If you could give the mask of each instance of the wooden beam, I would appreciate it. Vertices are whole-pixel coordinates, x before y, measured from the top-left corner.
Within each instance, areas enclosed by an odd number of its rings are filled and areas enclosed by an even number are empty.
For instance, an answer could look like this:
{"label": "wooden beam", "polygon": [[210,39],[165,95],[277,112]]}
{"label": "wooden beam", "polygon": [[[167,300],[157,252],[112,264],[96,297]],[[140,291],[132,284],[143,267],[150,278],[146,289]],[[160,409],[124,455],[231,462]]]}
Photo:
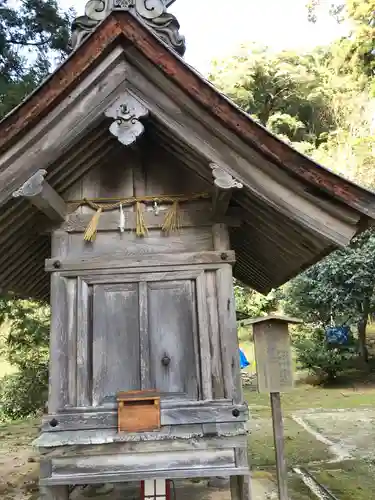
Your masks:
{"label": "wooden beam", "polygon": [[[230,209],[226,216],[214,217],[212,210],[205,210],[192,209],[188,210],[180,210],[180,228],[193,227],[200,227],[211,226],[215,223],[224,223],[231,227],[238,227],[242,224],[240,211],[235,209]],[[72,233],[84,233],[92,218],[92,214],[70,213],[66,218],[60,229]],[[106,212],[102,214],[98,223],[98,231],[118,231],[119,223],[119,216],[118,211]],[[166,212],[162,211],[158,214],[146,211],[144,214],[145,223],[148,229],[161,229],[164,223]],[[126,231],[133,231],[136,227],[136,212],[125,211]]]}
{"label": "wooden beam", "polygon": [[225,215],[228,209],[230,201],[232,194],[233,188],[237,188],[241,189],[243,186],[243,184],[237,181],[228,173],[215,163],[211,163],[210,165],[214,179],[214,183],[215,187],[213,195],[213,213],[216,218]]}
{"label": "wooden beam", "polygon": [[14,199],[22,197],[27,199],[50,219],[55,222],[63,222],[67,213],[67,207],[64,201],[54,189],[46,182],[44,178],[47,172],[43,169],[39,170],[33,175],[17,190],[13,194]]}
{"label": "wooden beam", "polygon": [[163,267],[172,267],[180,265],[206,265],[213,264],[218,265],[218,269],[223,263],[230,264],[235,264],[235,253],[232,251],[205,251],[189,253],[175,253],[149,254],[134,256],[129,255],[126,251],[106,255],[78,256],[74,258],[65,258],[61,260],[58,257],[45,260],[45,271],[50,272],[75,271],[79,272],[93,270],[108,269],[112,270],[125,268],[150,267],[154,266]]}

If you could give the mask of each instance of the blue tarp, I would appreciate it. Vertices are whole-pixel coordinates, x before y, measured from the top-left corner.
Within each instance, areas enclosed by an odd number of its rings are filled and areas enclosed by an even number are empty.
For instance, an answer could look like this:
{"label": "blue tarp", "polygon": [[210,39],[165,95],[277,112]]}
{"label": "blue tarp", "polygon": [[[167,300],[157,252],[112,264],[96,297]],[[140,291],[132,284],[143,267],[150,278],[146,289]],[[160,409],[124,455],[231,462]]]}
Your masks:
{"label": "blue tarp", "polygon": [[250,364],[247,359],[245,355],[241,349],[239,349],[240,361],[240,367],[241,369],[245,368],[250,365]]}
{"label": "blue tarp", "polygon": [[341,326],[339,327],[331,327],[326,330],[326,339],[327,343],[332,344],[346,345],[349,341],[349,338],[350,330],[349,326]]}

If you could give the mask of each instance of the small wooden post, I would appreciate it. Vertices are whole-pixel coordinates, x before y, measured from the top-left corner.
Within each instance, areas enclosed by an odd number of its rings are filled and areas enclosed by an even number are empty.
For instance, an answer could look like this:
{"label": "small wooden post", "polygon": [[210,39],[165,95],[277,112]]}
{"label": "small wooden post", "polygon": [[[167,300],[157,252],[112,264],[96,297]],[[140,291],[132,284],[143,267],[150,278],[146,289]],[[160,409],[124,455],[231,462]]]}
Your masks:
{"label": "small wooden post", "polygon": [[284,448],[284,435],[280,393],[291,390],[293,386],[293,375],[290,339],[288,329],[288,323],[300,323],[300,320],[279,316],[268,316],[250,320],[245,323],[253,325],[253,332],[258,384],[258,392],[270,393],[276,461],[279,500],[289,500],[287,481],[288,474]]}
{"label": "small wooden post", "polygon": [[276,463],[279,497],[280,500],[289,500],[287,482],[287,464],[285,459],[284,444],[284,435],[282,414],[280,393],[274,392],[270,394],[272,415],[275,451],[276,457]]}

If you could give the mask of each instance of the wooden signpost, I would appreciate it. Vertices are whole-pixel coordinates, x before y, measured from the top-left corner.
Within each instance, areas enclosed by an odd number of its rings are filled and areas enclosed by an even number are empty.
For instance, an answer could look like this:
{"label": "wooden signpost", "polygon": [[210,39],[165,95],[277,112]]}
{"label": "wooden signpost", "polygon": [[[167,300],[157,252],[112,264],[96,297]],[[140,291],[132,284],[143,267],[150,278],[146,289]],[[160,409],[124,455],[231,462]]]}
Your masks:
{"label": "wooden signpost", "polygon": [[295,319],[276,315],[252,319],[246,323],[253,325],[253,333],[257,371],[258,391],[262,393],[269,393],[271,404],[277,472],[279,500],[289,500],[287,482],[287,467],[284,450],[284,435],[280,393],[290,391],[294,387],[291,347],[288,327],[289,323],[296,324],[302,321]]}

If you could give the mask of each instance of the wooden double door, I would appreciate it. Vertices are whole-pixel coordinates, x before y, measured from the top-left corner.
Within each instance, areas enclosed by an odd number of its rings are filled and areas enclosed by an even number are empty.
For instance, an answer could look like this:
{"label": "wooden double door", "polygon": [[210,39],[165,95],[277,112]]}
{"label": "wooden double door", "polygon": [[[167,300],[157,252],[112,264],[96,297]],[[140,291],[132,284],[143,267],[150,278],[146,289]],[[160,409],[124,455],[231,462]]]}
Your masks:
{"label": "wooden double door", "polygon": [[77,365],[77,389],[78,407],[82,393],[85,405],[98,406],[114,398],[117,392],[146,389],[156,389],[166,396],[182,398],[200,399],[201,359],[199,336],[207,333],[199,331],[199,312],[197,306],[197,277],[189,273],[171,273],[151,273],[112,275],[84,278],[78,278]]}

